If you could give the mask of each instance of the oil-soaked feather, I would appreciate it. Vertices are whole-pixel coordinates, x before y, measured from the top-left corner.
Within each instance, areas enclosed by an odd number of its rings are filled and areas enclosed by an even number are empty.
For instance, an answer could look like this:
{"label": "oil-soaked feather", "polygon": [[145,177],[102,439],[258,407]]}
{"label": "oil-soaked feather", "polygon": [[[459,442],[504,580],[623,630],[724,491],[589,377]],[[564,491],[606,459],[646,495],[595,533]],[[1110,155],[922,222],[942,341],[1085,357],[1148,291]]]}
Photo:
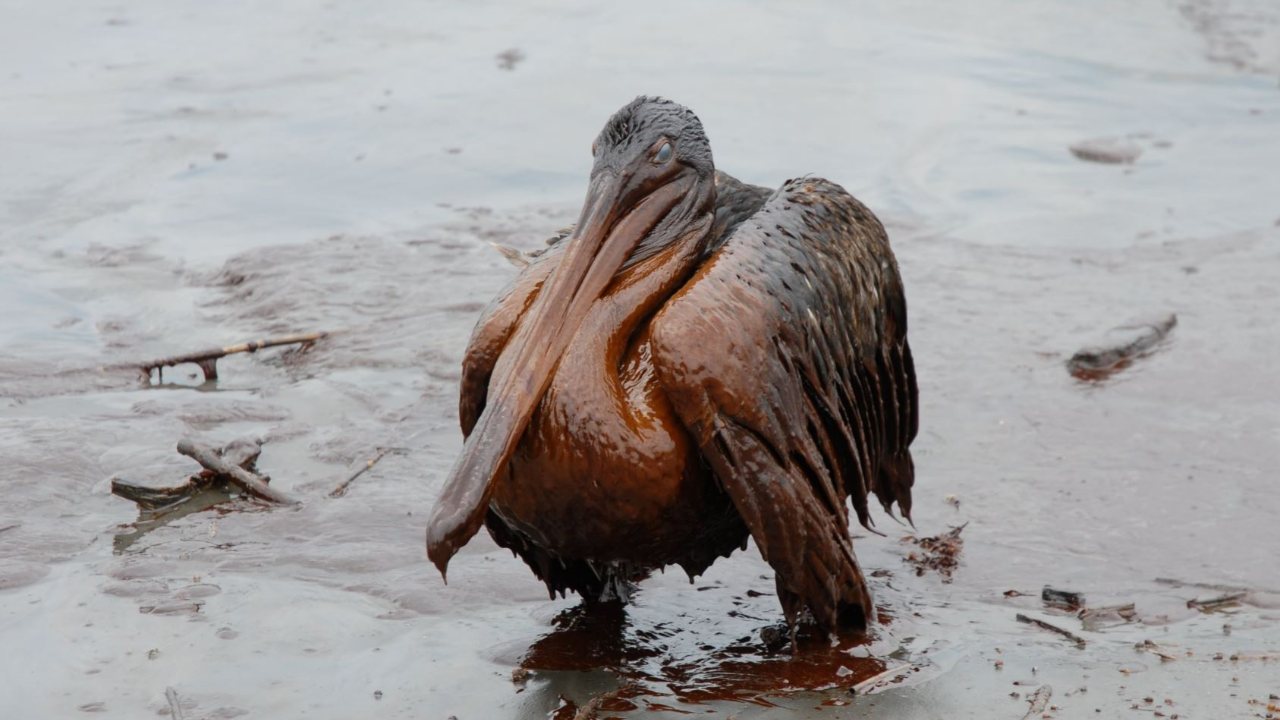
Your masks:
{"label": "oil-soaked feather", "polygon": [[[469,438],[476,427],[493,421],[494,417],[484,415],[490,380],[499,355],[517,327],[519,319],[532,303],[539,289],[561,257],[561,246],[556,245],[534,260],[486,310],[474,330],[464,359],[459,402],[459,416],[464,435]],[[443,488],[428,523],[427,546],[428,555],[444,575],[450,557],[485,524],[494,481],[491,479],[486,485],[465,485],[450,480]],[[489,436],[481,432],[478,437],[483,440]]]}
{"label": "oil-soaked feather", "polygon": [[723,225],[729,236],[713,239],[711,256],[653,320],[651,327],[657,376],[710,467],[733,501],[764,556],[778,573],[779,597],[790,620],[804,606],[826,627],[832,627],[853,608],[871,618],[870,598],[849,539],[844,498],[851,498],[859,521],[869,527],[868,496],[873,493],[887,507],[894,502],[908,516],[913,472],[909,449],[916,432],[916,385],[906,335],[906,306],[901,283],[884,229],[869,211],[838,186],[823,179],[790,180],[746,220]]}
{"label": "oil-soaked feather", "polygon": [[519,320],[532,304],[543,283],[559,261],[563,247],[561,235],[553,239],[552,244],[535,258],[483,312],[474,329],[464,356],[460,387],[459,415],[464,437],[468,437],[486,407],[489,382],[497,360],[516,328]]}

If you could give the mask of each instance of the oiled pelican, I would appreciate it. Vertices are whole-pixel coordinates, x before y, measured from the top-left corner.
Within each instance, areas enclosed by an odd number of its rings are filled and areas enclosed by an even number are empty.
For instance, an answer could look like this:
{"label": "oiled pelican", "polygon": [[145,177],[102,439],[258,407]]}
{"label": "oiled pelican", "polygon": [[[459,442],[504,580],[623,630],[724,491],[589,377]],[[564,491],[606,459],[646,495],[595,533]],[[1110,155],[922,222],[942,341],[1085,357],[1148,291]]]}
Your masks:
{"label": "oiled pelican", "polygon": [[847,497],[865,527],[872,492],[889,512],[894,501],[909,518],[914,471],[909,446],[917,431],[917,387],[907,337],[906,305],[899,273],[883,227],[869,210],[834,183],[814,177],[791,180],[775,191],[744,184],[716,170],[701,123],[689,109],[664,99],[640,97],[613,114],[593,144],[594,164],[578,225],[527,267],[481,317],[466,350],[461,383],[460,416],[466,442],[428,522],[428,555],[444,575],[450,559],[484,524],[499,545],[515,551],[554,594],[572,590],[590,600],[616,597],[653,569],[679,563],[692,578],[752,538],[776,573],[778,597],[791,627],[806,607],[820,626],[858,625],[873,617],[870,596],[849,539]]}

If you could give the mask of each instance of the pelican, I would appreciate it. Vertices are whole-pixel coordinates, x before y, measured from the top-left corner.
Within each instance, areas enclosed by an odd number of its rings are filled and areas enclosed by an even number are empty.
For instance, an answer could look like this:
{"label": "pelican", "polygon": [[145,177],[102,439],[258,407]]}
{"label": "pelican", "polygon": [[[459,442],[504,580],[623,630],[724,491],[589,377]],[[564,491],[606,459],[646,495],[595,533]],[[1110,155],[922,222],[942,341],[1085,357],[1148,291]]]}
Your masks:
{"label": "pelican", "polygon": [[884,228],[871,211],[836,184],[813,176],[790,180],[775,190],[745,184],[715,169],[708,140],[695,113],[669,100],[641,96],[614,113],[592,145],[593,168],[577,225],[552,241],[485,310],[470,339],[463,362],[459,412],[465,443],[428,521],[427,554],[445,578],[449,561],[484,525],[497,543],[523,559],[554,596],[574,591],[589,601],[626,599],[632,586],[653,570],[678,564],[693,578],[752,539],[773,570],[783,615],[793,631],[807,611],[820,628],[862,627],[876,615],[849,534],[849,500],[860,523],[870,529],[869,496],[909,519],[914,471],[909,446],[917,432],[917,385],[907,337],[907,314],[902,281]]}

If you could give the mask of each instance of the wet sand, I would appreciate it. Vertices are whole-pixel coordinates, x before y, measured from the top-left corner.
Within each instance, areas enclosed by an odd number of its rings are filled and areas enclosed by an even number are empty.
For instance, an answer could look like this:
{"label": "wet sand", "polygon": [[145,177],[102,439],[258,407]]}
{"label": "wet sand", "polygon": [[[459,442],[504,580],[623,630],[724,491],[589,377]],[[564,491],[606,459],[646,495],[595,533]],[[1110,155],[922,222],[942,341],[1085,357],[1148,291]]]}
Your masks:
{"label": "wet sand", "polygon": [[[1142,1],[1102,14],[1065,2],[940,8],[927,3],[803,3],[774,7],[705,3],[676,16],[664,5],[603,10],[564,1],[529,7],[436,4],[390,9],[285,2],[267,14],[247,3],[103,6],[11,2],[0,35],[0,160],[0,303],[0,647],[0,716],[135,718],[170,714],[169,687],[184,717],[569,717],[596,697],[602,715],[909,718],[1023,717],[1037,688],[1050,685],[1049,717],[1262,718],[1280,685],[1280,388],[1271,365],[1280,352],[1280,55],[1274,45],[1280,13],[1265,3]],[[639,92],[660,92],[690,105],[704,118],[719,168],[764,185],[809,171],[842,182],[886,220],[907,287],[922,403],[914,530],[878,515],[879,537],[855,528],[855,545],[885,620],[869,638],[807,639],[796,658],[762,640],[781,622],[769,569],[751,547],[690,583],[676,568],[647,582],[624,616],[583,617],[573,600],[551,600],[523,565],[482,537],[462,551],[443,586],[422,549],[426,514],[459,447],[455,393],[462,348],[479,311],[515,272],[488,242],[530,249],[572,220],[584,186],[590,140],[611,111]],[[124,541],[138,512],[109,493],[110,477],[175,486],[198,468],[173,448],[185,436],[215,445],[246,436],[264,441],[259,467],[304,504],[277,510],[238,500]],[[307,354],[271,350],[222,360],[216,384],[184,365],[150,386],[130,374],[80,371],[282,333],[333,331]],[[1082,382],[1065,363],[1117,325],[1168,312],[1178,316],[1170,335],[1112,377]],[[1084,592],[1089,607],[1134,603],[1134,620],[1093,629],[1038,599],[1043,584]],[[905,535],[934,536],[966,523],[955,574],[917,573]],[[327,493],[384,447],[396,448],[337,499]],[[1019,612],[1080,634],[1085,647],[1015,619]],[[1124,148],[1131,161],[1095,163],[1072,148]],[[901,666],[906,679],[850,694],[858,681]],[[1207,612],[1186,605],[1240,588],[1241,602]]]}

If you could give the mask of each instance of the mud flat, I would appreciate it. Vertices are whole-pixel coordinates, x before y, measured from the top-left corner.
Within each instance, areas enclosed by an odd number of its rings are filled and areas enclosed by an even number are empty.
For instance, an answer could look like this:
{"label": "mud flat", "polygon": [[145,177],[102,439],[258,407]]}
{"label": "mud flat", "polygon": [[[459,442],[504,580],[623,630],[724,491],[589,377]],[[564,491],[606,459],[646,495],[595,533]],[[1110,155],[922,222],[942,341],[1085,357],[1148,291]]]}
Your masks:
{"label": "mud flat", "polygon": [[[0,468],[0,717],[500,717],[647,716],[671,710],[745,718],[904,718],[1265,717],[1280,674],[1280,612],[1275,559],[1280,543],[1280,387],[1271,378],[1280,349],[1279,92],[1264,41],[1276,24],[1270,6],[1150,1],[1099,19],[1078,2],[1039,2],[1023,6],[819,3],[768,7],[699,3],[672,25],[673,5],[602,9],[568,1],[520,7],[439,3],[369,11],[366,6],[134,3],[114,9],[18,1],[0,31],[0,146],[8,172],[0,174]],[[886,518],[854,540],[883,620],[869,637],[804,638],[798,657],[779,648],[771,572],[751,547],[691,582],[675,570],[651,579],[626,613],[585,616],[572,600],[550,600],[521,563],[481,540],[455,558],[446,587],[424,558],[424,518],[459,447],[455,393],[462,348],[479,311],[516,270],[489,243],[532,251],[576,215],[594,134],[608,112],[636,93],[657,91],[689,104],[702,115],[723,169],[767,185],[807,171],[842,181],[887,221],[907,286],[922,402],[914,530]],[[242,438],[262,443],[255,470],[299,504],[281,507],[227,495],[133,536],[137,507],[110,493],[112,477],[161,488],[181,485],[197,467],[173,449],[183,439],[217,449]],[[1103,381],[1075,379],[1063,366],[1105,330],[1154,313],[1176,314],[1178,326]],[[163,379],[84,371],[314,329],[332,333],[303,353],[275,347],[220,359],[213,382],[195,364],[166,368]],[[1063,149],[1101,137],[1136,139],[1144,150],[1129,163],[1082,162]],[[1044,586],[1082,595],[1083,608],[1041,600]]]}

